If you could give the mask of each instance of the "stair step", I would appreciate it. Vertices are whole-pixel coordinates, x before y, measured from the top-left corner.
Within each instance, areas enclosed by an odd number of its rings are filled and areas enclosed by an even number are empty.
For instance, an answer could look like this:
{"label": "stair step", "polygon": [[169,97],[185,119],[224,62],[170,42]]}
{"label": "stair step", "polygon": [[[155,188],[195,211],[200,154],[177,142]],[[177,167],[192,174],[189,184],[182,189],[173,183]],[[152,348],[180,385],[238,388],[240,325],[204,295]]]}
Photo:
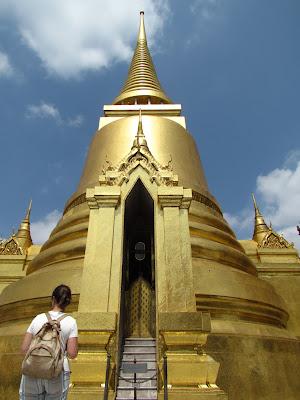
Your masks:
{"label": "stair step", "polygon": [[[146,362],[147,364],[147,369],[148,371],[154,369],[156,369],[156,360],[137,360],[137,363],[142,363]],[[128,363],[130,361],[134,361],[132,360],[127,360],[125,361],[124,359],[124,363]],[[121,365],[121,371],[123,368],[123,361]]]}
{"label": "stair step", "polygon": [[147,353],[144,354],[140,353],[134,353],[132,354],[123,354],[122,360],[128,362],[133,362],[134,360],[134,359],[138,362],[156,361],[156,355],[155,353],[151,354]]}
{"label": "stair step", "polygon": [[125,343],[124,346],[124,348],[133,348],[135,347],[156,348],[156,344],[154,343]]}
{"label": "stair step", "polygon": [[[157,370],[156,372],[156,368],[148,368],[146,373],[136,373],[136,378],[138,379],[149,378],[155,375],[156,377]],[[130,379],[134,377],[134,374],[132,373],[125,373],[121,367],[120,372],[120,379],[122,379],[122,377],[127,378],[125,379]]]}
{"label": "stair step", "polygon": [[[148,398],[154,399],[152,398],[156,399],[157,397],[157,390],[158,389],[154,388],[151,390],[143,390],[139,388],[139,389],[136,390],[136,395],[137,399],[150,399]],[[116,398],[119,399],[120,397],[129,399],[129,398],[133,399],[134,397],[134,391],[132,390],[128,390],[128,388],[123,388],[125,389],[118,389]]]}
{"label": "stair step", "polygon": [[[157,391],[157,386],[149,386],[147,387],[136,387],[136,391],[138,392],[139,391],[144,393],[148,391]],[[129,388],[126,386],[118,386],[117,388],[118,392],[120,390],[124,390],[129,392],[133,392],[133,387]]]}
{"label": "stair step", "polygon": [[154,348],[148,348],[148,349],[137,347],[138,348],[133,348],[124,350],[123,355],[134,354],[156,354],[156,352]]}
{"label": "stair step", "polygon": [[[156,348],[156,340],[152,338],[126,338],[122,356],[121,366],[119,374],[120,374],[118,381],[116,400],[134,400],[134,386],[136,386],[136,398],[139,400],[157,400],[157,381]],[[147,371],[144,373],[135,373],[136,380],[135,384],[127,379],[134,380],[134,373],[124,373],[123,365],[134,362],[134,361],[138,364],[145,363],[147,364]]]}
{"label": "stair step", "polygon": [[[157,400],[157,395],[154,397],[146,397],[148,398],[143,397],[139,397],[138,400]],[[117,395],[116,400],[134,400],[134,397],[122,397],[118,396]]]}
{"label": "stair step", "polygon": [[[157,388],[157,381],[156,377],[153,378],[151,376],[148,378],[150,380],[145,381],[146,378],[140,378],[140,382],[137,378],[137,382],[134,383],[130,381],[127,381],[124,379],[119,378],[118,388],[126,387],[127,388],[132,388],[135,386],[138,388],[150,388],[154,387]],[[133,382],[133,377],[132,380]]]}
{"label": "stair step", "polygon": [[148,341],[156,341],[156,339],[151,337],[152,338],[148,337],[128,337],[124,339],[127,341],[141,340]]}
{"label": "stair step", "polygon": [[[157,372],[155,369],[151,370],[148,369],[146,373],[136,373],[136,379],[139,380],[147,379],[153,377],[153,379],[156,379],[157,377]],[[121,369],[120,372],[120,379],[124,378],[125,379],[133,379],[134,377],[134,373],[124,373]]]}
{"label": "stair step", "polygon": [[150,344],[155,345],[156,341],[152,339],[146,340],[148,339],[130,339],[132,340],[125,339],[125,344]]}

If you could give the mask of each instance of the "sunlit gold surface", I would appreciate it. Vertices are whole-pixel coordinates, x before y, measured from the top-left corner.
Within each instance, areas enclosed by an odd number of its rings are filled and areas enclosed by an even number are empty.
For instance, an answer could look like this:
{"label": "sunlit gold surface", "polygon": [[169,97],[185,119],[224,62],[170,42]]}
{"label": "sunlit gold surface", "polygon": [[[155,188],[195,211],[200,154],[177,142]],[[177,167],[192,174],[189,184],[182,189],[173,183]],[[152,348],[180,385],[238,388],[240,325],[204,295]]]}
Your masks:
{"label": "sunlit gold surface", "polygon": [[[181,125],[166,117],[162,117],[145,115],[143,109],[143,129],[149,148],[153,155],[161,164],[166,165],[170,160],[174,171],[179,177],[179,185],[192,188],[199,192],[202,192],[213,198],[208,192],[207,182],[206,181],[195,143],[192,137]],[[97,132],[92,140],[81,179],[76,192],[69,201],[81,194],[84,193],[87,187],[92,187],[97,184],[99,175],[108,162],[113,165],[117,163],[129,152],[135,137],[138,120],[138,116],[118,118],[112,121]],[[104,119],[110,117],[101,117]]]}

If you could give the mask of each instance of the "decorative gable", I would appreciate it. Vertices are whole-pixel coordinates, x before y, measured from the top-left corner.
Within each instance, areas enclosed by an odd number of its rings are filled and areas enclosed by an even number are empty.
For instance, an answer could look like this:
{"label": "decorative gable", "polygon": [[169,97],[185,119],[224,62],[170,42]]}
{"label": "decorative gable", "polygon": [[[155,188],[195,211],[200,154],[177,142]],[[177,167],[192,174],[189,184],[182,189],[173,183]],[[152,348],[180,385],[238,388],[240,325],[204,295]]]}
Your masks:
{"label": "decorative gable", "polygon": [[278,234],[272,230],[266,234],[266,235],[259,247],[264,248],[291,248],[295,245],[293,243],[289,243],[286,239],[283,238],[283,236]]}
{"label": "decorative gable", "polygon": [[13,236],[8,239],[0,244],[0,255],[23,255],[23,253],[22,249],[19,245],[15,237]]}
{"label": "decorative gable", "polygon": [[113,166],[108,159],[102,169],[102,173],[99,177],[100,186],[112,186],[116,185],[121,186],[123,182],[128,182],[130,175],[138,166],[142,166],[144,170],[146,170],[150,177],[150,182],[155,182],[159,186],[178,186],[178,176],[173,172],[172,165],[172,160],[171,155],[169,162],[165,165],[160,164],[153,156],[149,149],[143,132],[141,118],[141,113],[140,115],[139,127],[137,135],[134,140],[131,150],[117,165]]}

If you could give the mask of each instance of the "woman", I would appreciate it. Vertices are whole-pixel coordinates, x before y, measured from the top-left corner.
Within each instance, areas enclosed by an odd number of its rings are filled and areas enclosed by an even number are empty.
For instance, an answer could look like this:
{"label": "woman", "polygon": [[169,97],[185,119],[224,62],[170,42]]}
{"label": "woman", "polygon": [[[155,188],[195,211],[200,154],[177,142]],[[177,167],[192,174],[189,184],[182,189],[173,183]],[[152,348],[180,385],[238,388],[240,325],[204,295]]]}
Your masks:
{"label": "woman", "polygon": [[[72,359],[76,357],[78,352],[78,332],[76,320],[70,316],[66,316],[60,323],[61,331],[61,337],[62,345],[66,350],[63,371],[58,377],[50,379],[39,379],[28,376],[22,375],[19,393],[20,395],[20,400],[63,400],[67,399],[70,379],[70,370],[67,356]],[[64,311],[71,301],[71,291],[69,287],[65,285],[60,285],[54,289],[52,296],[52,309],[49,313],[51,318],[55,320],[64,315]],[[30,346],[33,337],[48,320],[46,314],[44,313],[36,316],[32,321],[25,335],[21,348],[22,353],[26,354]]]}

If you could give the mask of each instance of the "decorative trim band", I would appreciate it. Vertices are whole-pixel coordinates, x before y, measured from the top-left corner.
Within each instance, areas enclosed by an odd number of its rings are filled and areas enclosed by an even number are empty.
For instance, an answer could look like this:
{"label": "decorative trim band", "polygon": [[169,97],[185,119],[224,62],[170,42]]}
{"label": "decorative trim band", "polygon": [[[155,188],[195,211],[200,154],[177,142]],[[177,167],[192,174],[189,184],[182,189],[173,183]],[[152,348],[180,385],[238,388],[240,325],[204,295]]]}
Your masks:
{"label": "decorative trim band", "polygon": [[[31,319],[38,314],[43,313],[51,304],[51,296],[46,296],[48,297],[43,297],[23,300],[1,305],[0,308],[0,326],[8,322],[22,320]],[[78,307],[79,298],[79,294],[72,294],[72,302],[68,308],[68,313],[72,313],[77,311]],[[1,348],[0,351],[1,354]]]}
{"label": "decorative trim band", "polygon": [[192,191],[192,200],[196,201],[203,204],[208,207],[212,209],[218,213],[222,216],[223,216],[221,209],[211,200],[209,198],[202,194],[193,190]]}
{"label": "decorative trim band", "polygon": [[[201,203],[219,213],[222,217],[223,215],[220,209],[214,202],[204,195],[196,191],[192,190],[192,200]],[[63,214],[65,214],[73,208],[77,206],[86,202],[86,193],[83,193],[74,199],[65,209]]]}
{"label": "decorative trim band", "polygon": [[210,313],[212,318],[219,319],[236,320],[240,320],[263,323],[285,328],[288,319],[288,315],[286,311],[266,303],[224,296],[203,295],[196,293],[196,307],[197,311],[208,312]]}
{"label": "decorative trim band", "polygon": [[73,208],[77,206],[86,202],[86,193],[83,193],[77,197],[69,204],[68,205],[65,209],[63,213],[64,214],[71,210]]}

